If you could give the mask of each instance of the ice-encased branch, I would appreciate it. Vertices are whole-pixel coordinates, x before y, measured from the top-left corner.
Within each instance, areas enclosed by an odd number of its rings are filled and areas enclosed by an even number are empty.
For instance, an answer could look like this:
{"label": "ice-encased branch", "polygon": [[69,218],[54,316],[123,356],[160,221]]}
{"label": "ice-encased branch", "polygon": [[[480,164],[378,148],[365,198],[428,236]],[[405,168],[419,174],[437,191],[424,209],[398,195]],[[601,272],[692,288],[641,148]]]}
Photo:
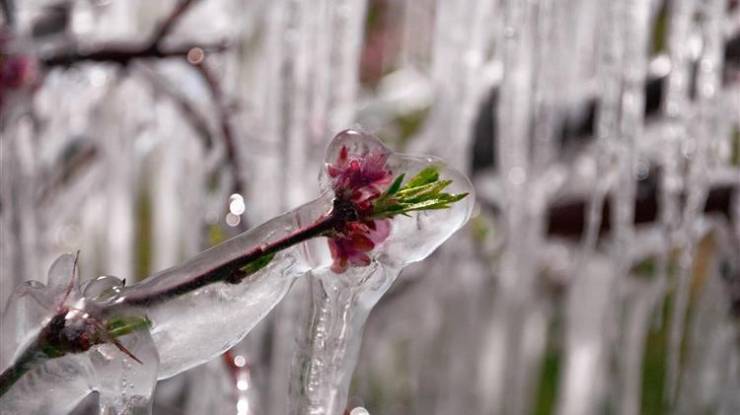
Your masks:
{"label": "ice-encased branch", "polygon": [[[184,264],[164,271],[139,284],[124,288],[120,280],[108,278],[101,287],[96,279],[83,287],[75,286],[70,297],[61,302],[71,271],[70,256],[63,257],[52,269],[48,288],[35,283],[22,287],[10,301],[3,320],[2,360],[4,393],[0,403],[9,413],[30,413],[49,410],[53,413],[65,413],[92,390],[100,391],[92,374],[98,370],[95,361],[106,362],[126,359],[126,355],[113,349],[95,359],[101,346],[91,347],[89,361],[84,362],[74,352],[84,351],[85,343],[100,342],[107,346],[104,338],[88,339],[97,332],[94,324],[68,324],[58,327],[57,322],[72,321],[74,310],[81,310],[92,317],[82,321],[103,322],[122,319],[128,316],[145,316],[152,322],[150,331],[152,348],[143,353],[158,355],[159,363],[144,362],[148,368],[130,361],[128,371],[135,372],[155,370],[154,380],[168,377],[215,357],[235,344],[281,300],[296,277],[314,267],[308,247],[296,245],[283,249],[268,264],[252,273],[243,281],[224,282],[236,275],[243,258],[256,251],[271,254],[265,247],[282,245],[299,231],[310,229],[302,234],[306,238],[315,237],[310,226],[330,209],[331,200],[327,195],[200,254]],[[87,377],[88,381],[77,384],[77,388],[54,397],[54,409],[46,408],[43,400],[31,398],[48,385],[44,379],[66,365],[67,378]],[[53,343],[61,351],[48,353],[49,345],[39,341],[40,333],[57,332],[55,339],[69,337],[70,344]],[[142,350],[129,349],[139,359]]]}
{"label": "ice-encased branch", "polygon": [[[374,137],[348,130],[337,136],[327,152],[328,169],[323,175],[324,192],[320,198],[205,252],[184,264],[164,271],[135,286],[124,287],[121,280],[103,276],[81,287],[68,285],[74,273],[71,257],[64,257],[51,268],[49,287],[29,283],[17,292],[4,315],[2,353],[4,393],[0,402],[11,413],[42,411],[64,413],[92,390],[100,391],[101,402],[120,412],[132,405],[146,407],[156,379],[168,377],[217,356],[242,338],[281,300],[296,277],[310,271],[320,274],[326,272],[338,279],[349,278],[359,269],[395,268],[424,258],[468,220],[473,198],[464,199],[471,186],[462,174],[444,168],[438,160],[394,155]],[[49,374],[84,381],[68,382],[63,394],[48,394],[50,400],[31,399],[32,394],[49,387]],[[99,374],[114,367],[117,382],[104,382]],[[137,395],[127,395],[122,384],[139,386]],[[134,325],[141,326],[143,321],[152,322],[150,331],[133,330]],[[403,183],[404,173],[416,173],[410,179]],[[328,236],[328,244],[316,236]],[[350,374],[355,361],[349,358]],[[53,411],[46,405],[54,401]]]}
{"label": "ice-encased branch", "polygon": [[[310,292],[308,306],[305,310],[303,330],[297,337],[298,346],[293,362],[289,409],[291,414],[338,415],[345,413],[349,387],[356,363],[366,320],[371,310],[397,278],[403,267],[426,257],[464,225],[470,214],[473,199],[467,199],[468,203],[440,204],[419,201],[417,195],[456,183],[461,194],[468,192],[467,181],[448,170],[441,172],[427,164],[434,160],[404,157],[403,162],[406,171],[419,171],[405,183],[402,176],[397,177],[384,193],[374,199],[374,210],[384,217],[380,212],[420,212],[412,216],[398,215],[393,221],[393,236],[377,249],[375,261],[364,267],[345,268],[336,266],[310,272],[309,279]],[[403,203],[395,203],[393,197],[403,197],[413,195]],[[440,176],[451,179],[444,181]]]}

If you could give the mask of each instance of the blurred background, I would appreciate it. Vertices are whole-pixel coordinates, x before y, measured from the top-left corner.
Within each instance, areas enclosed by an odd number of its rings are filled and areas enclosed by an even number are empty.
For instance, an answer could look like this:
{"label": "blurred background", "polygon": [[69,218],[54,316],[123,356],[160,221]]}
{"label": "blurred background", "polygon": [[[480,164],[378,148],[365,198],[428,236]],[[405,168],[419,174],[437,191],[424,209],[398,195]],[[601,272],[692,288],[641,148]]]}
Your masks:
{"label": "blurred background", "polygon": [[[135,282],[314,197],[325,145],[338,131],[359,125],[398,151],[438,155],[472,177],[479,203],[469,224],[429,259],[406,270],[370,315],[347,409],[363,406],[372,414],[739,414],[740,410],[740,8],[736,0],[181,0],[3,0],[0,39],[0,310],[15,286],[28,279],[44,281],[49,265],[61,253],[80,250],[81,276],[113,275]],[[299,280],[284,301],[238,346],[220,358],[158,384],[154,414],[286,414],[289,370],[305,288]],[[95,412],[95,395],[79,405],[78,415]]]}

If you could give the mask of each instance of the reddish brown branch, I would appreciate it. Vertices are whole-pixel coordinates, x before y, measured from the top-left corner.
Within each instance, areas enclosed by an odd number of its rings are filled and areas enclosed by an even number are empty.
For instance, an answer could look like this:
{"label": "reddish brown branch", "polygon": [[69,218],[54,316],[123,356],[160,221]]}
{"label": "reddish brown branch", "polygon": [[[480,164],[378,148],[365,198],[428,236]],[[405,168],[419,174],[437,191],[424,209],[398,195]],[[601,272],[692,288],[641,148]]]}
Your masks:
{"label": "reddish brown branch", "polygon": [[[113,63],[126,66],[134,60],[145,59],[161,59],[172,58],[187,59],[203,78],[216,106],[220,128],[224,143],[226,159],[231,168],[233,183],[233,192],[243,193],[245,189],[238,161],[238,150],[235,142],[236,136],[230,118],[230,111],[225,102],[223,90],[218,80],[205,65],[206,54],[225,51],[228,46],[226,42],[203,46],[190,45],[166,49],[162,47],[163,40],[170,34],[184,15],[196,2],[195,0],[181,0],[172,10],[153,34],[149,43],[143,46],[122,44],[106,45],[97,50],[89,52],[67,51],[39,59],[44,67],[66,67],[85,62]],[[212,142],[209,129],[200,114],[184,99],[175,99],[179,108],[191,122],[197,133],[203,137],[206,147],[210,147]]]}
{"label": "reddish brown branch", "polygon": [[182,16],[186,13],[195,2],[194,0],[181,0],[178,4],[163,21],[154,34],[151,43],[151,47],[156,48],[160,45],[163,39],[166,38],[177,24]]}
{"label": "reddish brown branch", "polygon": [[162,48],[162,42],[171,32],[183,16],[195,2],[195,0],[182,0],[174,8],[152,35],[151,41],[145,45],[116,44],[104,46],[97,50],[90,52],[66,51],[40,59],[41,64],[47,67],[62,66],[69,66],[83,62],[104,62],[125,65],[136,59],[167,58],[185,58],[192,49],[198,47],[207,52],[221,52],[227,48],[226,42],[209,45],[188,45],[170,49]]}
{"label": "reddish brown branch", "polygon": [[141,72],[147,77],[156,91],[170,98],[194,130],[201,138],[207,150],[212,148],[214,139],[206,117],[182,94],[178,93],[172,85],[162,76],[149,68],[144,68]]}
{"label": "reddish brown branch", "polygon": [[249,251],[238,257],[217,265],[209,269],[204,269],[198,274],[176,284],[162,288],[158,288],[153,290],[145,286],[136,291],[133,287],[126,295],[122,301],[111,306],[108,311],[121,307],[151,305],[161,303],[169,299],[189,293],[208,285],[219,282],[231,284],[238,284],[250,274],[243,268],[262,259],[269,257],[298,244],[320,236],[329,236],[338,229],[342,229],[347,223],[359,220],[358,213],[353,203],[342,199],[334,199],[332,211],[317,220],[312,224],[299,229],[273,242],[258,245]]}
{"label": "reddish brown branch", "polygon": [[40,63],[46,67],[68,67],[77,64],[87,62],[112,63],[122,65],[127,65],[134,60],[141,59],[145,59],[186,58],[188,53],[197,46],[205,51],[213,53],[225,51],[228,47],[227,42],[220,42],[215,44],[202,46],[188,45],[165,50],[161,49],[159,46],[153,47],[148,45],[144,47],[138,47],[124,44],[104,46],[100,49],[90,52],[66,51],[40,59]]}
{"label": "reddish brown branch", "polygon": [[229,107],[225,101],[224,93],[218,80],[205,64],[205,60],[193,65],[203,78],[207,85],[217,109],[222,134],[225,148],[225,154],[227,161],[230,165],[233,177],[233,192],[242,194],[245,190],[243,183],[239,161],[239,151],[235,141],[236,137],[229,117],[230,113]]}

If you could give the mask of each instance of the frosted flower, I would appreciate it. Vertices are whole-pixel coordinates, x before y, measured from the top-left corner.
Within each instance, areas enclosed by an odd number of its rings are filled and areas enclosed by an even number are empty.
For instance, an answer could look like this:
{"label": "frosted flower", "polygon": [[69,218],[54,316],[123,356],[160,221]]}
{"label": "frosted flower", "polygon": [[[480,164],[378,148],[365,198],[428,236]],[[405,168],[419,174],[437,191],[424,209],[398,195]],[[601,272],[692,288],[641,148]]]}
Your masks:
{"label": "frosted flower", "polygon": [[378,151],[372,152],[364,156],[350,155],[347,147],[343,146],[335,163],[327,166],[328,175],[332,178],[332,186],[337,198],[351,203],[360,218],[370,218],[346,223],[337,229],[333,236],[329,240],[329,246],[333,261],[332,270],[336,273],[343,273],[350,266],[366,266],[370,264],[371,260],[367,253],[371,251],[386,239],[390,233],[390,219],[371,219],[374,201],[379,198],[392,179],[392,173],[386,166],[388,154]]}
{"label": "frosted flower", "polygon": [[[397,251],[406,263],[417,261],[428,254],[468,219],[471,203],[465,203],[451,214],[446,226],[434,227],[423,232],[397,216],[409,216],[413,212],[450,209],[452,205],[466,197],[467,193],[452,194],[444,192],[453,181],[440,179],[441,164],[429,159],[418,159],[413,163],[399,162],[400,158],[384,147],[374,137],[349,130],[337,136],[330,148],[331,160],[325,170],[324,183],[333,194],[332,208],[326,212],[328,198],[321,196],[322,211],[314,212],[315,203],[303,210],[319,216],[313,222],[274,237],[265,238],[266,230],[275,230],[275,222],[269,222],[253,234],[247,233],[195,258],[190,264],[154,277],[152,282],[124,288],[121,280],[101,277],[80,291],[75,278],[69,283],[69,274],[75,275],[72,256],[65,256],[65,267],[58,273],[67,283],[56,283],[50,294],[56,301],[42,301],[56,306],[44,312],[42,327],[33,341],[9,345],[9,354],[18,355],[0,375],[0,396],[4,395],[28,371],[50,359],[87,351],[98,345],[112,345],[132,359],[146,361],[131,339],[141,336],[155,342],[148,332],[153,325],[144,311],[164,309],[169,301],[216,283],[237,284],[260,272],[256,279],[283,274],[267,270],[274,260],[285,261],[277,254],[316,237],[327,237],[332,260],[331,270],[336,273],[343,273],[350,267],[369,266],[374,260],[372,253],[380,248]],[[165,374],[174,364],[177,368],[202,358],[196,353],[185,356],[166,356]],[[391,232],[404,239],[415,238],[413,251],[392,245]],[[156,353],[170,354],[169,344],[148,355],[157,362]],[[463,181],[460,190],[471,188],[465,178],[450,171],[451,177]],[[249,246],[235,254],[232,249],[245,241]],[[415,173],[410,179],[404,181],[405,173],[394,169]],[[150,375],[158,369],[141,365]],[[179,352],[188,346],[171,346]],[[135,345],[130,351],[124,341]],[[255,242],[254,237],[268,240]],[[128,333],[135,337],[124,338]]]}
{"label": "frosted flower", "polygon": [[328,173],[331,178],[336,197],[353,202],[361,215],[371,213],[372,207],[372,201],[380,196],[384,187],[392,181],[392,173],[386,166],[388,154],[378,151],[374,151],[364,156],[350,155],[347,147],[343,145],[335,164],[326,166]]}
{"label": "frosted flower", "polygon": [[332,269],[335,273],[341,273],[345,271],[349,265],[356,266],[366,266],[370,264],[371,260],[368,253],[387,238],[390,233],[390,220],[386,219],[375,220],[351,222],[346,225],[344,231],[329,239],[329,246],[333,260]]}
{"label": "frosted flower", "polygon": [[340,206],[351,206],[353,219],[342,222],[329,233],[329,247],[333,262],[331,268],[335,273],[343,273],[350,266],[366,266],[371,263],[370,252],[387,239],[391,232],[391,218],[399,214],[405,215],[413,211],[447,209],[452,204],[464,198],[467,194],[449,194],[442,191],[453,182],[449,180],[440,180],[437,166],[430,166],[422,170],[403,184],[404,174],[399,175],[393,181],[393,173],[387,165],[389,153],[376,148],[363,154],[351,154],[346,146],[341,146],[335,163],[327,165],[327,171],[336,199]]}

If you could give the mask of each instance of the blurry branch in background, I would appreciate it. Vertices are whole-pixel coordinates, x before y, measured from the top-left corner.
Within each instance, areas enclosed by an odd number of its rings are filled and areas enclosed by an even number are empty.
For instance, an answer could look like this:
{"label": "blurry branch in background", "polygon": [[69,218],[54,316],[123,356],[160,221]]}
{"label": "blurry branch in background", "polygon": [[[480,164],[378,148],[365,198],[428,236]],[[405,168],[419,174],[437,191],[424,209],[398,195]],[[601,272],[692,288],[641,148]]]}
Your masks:
{"label": "blurry branch in background", "polygon": [[176,87],[163,76],[149,66],[142,65],[138,67],[141,69],[140,73],[148,80],[156,92],[166,96],[173,101],[179,111],[183,114],[185,119],[189,122],[194,131],[200,136],[206,149],[212,149],[214,138],[208,122],[205,116],[197,110],[197,109],[183,94],[176,90]]}
{"label": "blurry branch in background", "polygon": [[155,49],[159,47],[162,42],[171,32],[179,21],[179,20],[189,9],[195,2],[194,0],[181,0],[164,20],[161,25],[155,33],[152,39],[150,47]]}
{"label": "blurry branch in background", "polygon": [[[227,102],[220,84],[217,78],[208,67],[202,52],[197,56],[190,56],[189,60],[194,66],[200,74],[207,85],[219,119],[220,128],[225,150],[225,157],[231,169],[233,184],[233,189],[235,193],[243,193],[245,189],[242,179],[239,161],[238,148],[235,143],[236,137],[233,127],[230,115],[232,111]],[[243,226],[247,226],[246,221],[242,221]]]}
{"label": "blurry branch in background", "polygon": [[[232,110],[226,99],[219,80],[206,65],[207,54],[224,52],[230,49],[231,43],[225,40],[208,44],[190,44],[167,48],[162,45],[180,21],[197,1],[193,0],[181,0],[155,30],[150,41],[143,45],[122,43],[103,44],[91,51],[81,51],[73,49],[65,49],[39,58],[40,65],[45,68],[70,67],[78,64],[91,62],[116,64],[126,66],[135,61],[142,61],[164,59],[184,59],[199,74],[205,85],[213,102],[219,126],[219,132],[224,144],[224,157],[229,170],[232,182],[231,192],[243,194],[245,189],[239,163],[238,147],[235,142],[238,138],[231,120]],[[142,71],[151,82],[155,89],[171,98],[203,142],[205,149],[213,149],[214,135],[209,127],[207,118],[182,94],[177,92],[173,85],[168,85],[164,77],[151,70]],[[64,165],[65,171],[55,175],[68,179],[81,169],[71,165]],[[47,199],[53,193],[50,185],[45,189],[43,198]],[[240,230],[246,230],[246,221],[241,221]],[[69,180],[53,182],[62,185]],[[3,5],[5,10],[6,1]]]}
{"label": "blurry branch in background", "polygon": [[54,190],[66,187],[77,176],[90,167],[98,156],[98,149],[94,144],[85,140],[77,139],[69,144],[62,159],[57,162],[42,183],[37,201],[42,204],[49,202],[58,193]]}
{"label": "blurry branch in background", "polygon": [[[127,65],[134,60],[145,59],[186,58],[188,54],[195,46],[184,46],[165,50],[157,46],[153,48],[149,46],[140,47],[123,44],[116,45],[107,45],[93,52],[66,51],[62,53],[46,57],[40,59],[41,64],[46,67],[66,67],[85,62],[115,63],[122,65]],[[217,53],[222,52],[228,49],[228,42],[215,43],[217,44],[199,46],[201,49],[207,52]]]}
{"label": "blurry branch in background", "polygon": [[90,52],[81,52],[77,50],[67,50],[41,58],[41,64],[47,67],[70,66],[85,62],[95,62],[114,63],[126,65],[137,59],[187,58],[188,54],[193,48],[198,47],[204,51],[216,53],[225,51],[229,47],[228,42],[218,42],[208,45],[186,45],[168,49],[163,46],[163,42],[195,2],[191,0],[183,0],[167,15],[152,36],[152,40],[143,45],[120,43],[103,45]]}

